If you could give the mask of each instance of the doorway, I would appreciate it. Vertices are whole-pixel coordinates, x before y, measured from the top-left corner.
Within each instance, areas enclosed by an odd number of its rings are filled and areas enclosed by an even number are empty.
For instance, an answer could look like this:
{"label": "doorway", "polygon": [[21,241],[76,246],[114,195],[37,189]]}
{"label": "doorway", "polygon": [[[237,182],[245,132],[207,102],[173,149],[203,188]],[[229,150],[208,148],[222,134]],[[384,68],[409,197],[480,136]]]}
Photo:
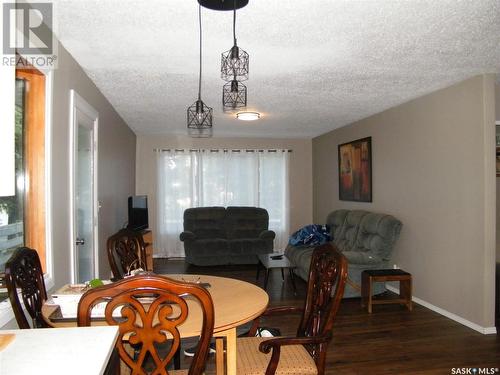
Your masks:
{"label": "doorway", "polygon": [[71,174],[71,225],[72,229],[71,242],[72,283],[82,283],[94,279],[99,275],[98,252],[98,205],[97,182],[97,148],[98,112],[73,90],[70,90],[71,132]]}

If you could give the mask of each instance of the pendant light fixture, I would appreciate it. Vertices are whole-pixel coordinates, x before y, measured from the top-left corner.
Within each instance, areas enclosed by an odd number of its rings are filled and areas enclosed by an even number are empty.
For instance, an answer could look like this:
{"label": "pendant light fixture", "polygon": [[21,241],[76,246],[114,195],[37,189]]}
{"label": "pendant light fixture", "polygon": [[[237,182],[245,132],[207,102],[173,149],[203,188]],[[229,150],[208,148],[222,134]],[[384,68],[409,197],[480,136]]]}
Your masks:
{"label": "pendant light fixture", "polygon": [[223,107],[225,111],[229,110],[233,110],[239,108],[246,107],[247,103],[247,89],[245,85],[235,79],[223,85],[223,95],[222,97]]}
{"label": "pendant light fixture", "polygon": [[237,7],[236,0],[233,0],[233,36],[234,46],[229,50],[222,53],[221,60],[221,78],[227,81],[238,80],[243,81],[248,79],[249,71],[249,57],[248,53],[238,47],[235,30],[236,26],[236,11]]}
{"label": "pendant light fixture", "polygon": [[223,87],[222,103],[224,110],[233,110],[239,108],[246,107],[247,103],[247,87],[239,81],[248,79],[249,58],[248,53],[240,49],[237,45],[235,30],[236,20],[236,0],[233,0],[233,35],[234,45],[230,50],[223,53],[221,61],[221,77],[228,82]]}
{"label": "pendant light fixture", "polygon": [[199,75],[198,98],[194,104],[187,108],[187,122],[188,134],[193,137],[204,138],[212,136],[213,109],[204,104],[201,98],[202,64],[202,35],[201,12],[201,5],[199,5]]}

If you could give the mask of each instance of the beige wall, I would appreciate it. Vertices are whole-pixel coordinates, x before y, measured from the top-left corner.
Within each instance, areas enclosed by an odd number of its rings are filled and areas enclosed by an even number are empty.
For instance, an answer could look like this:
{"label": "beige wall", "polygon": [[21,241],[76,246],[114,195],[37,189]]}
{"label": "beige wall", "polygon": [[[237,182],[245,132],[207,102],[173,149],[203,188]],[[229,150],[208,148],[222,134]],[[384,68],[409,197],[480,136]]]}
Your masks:
{"label": "beige wall", "polygon": [[[500,263],[500,199],[497,198],[496,207],[496,261]],[[496,121],[500,123],[500,84],[496,82],[495,87],[495,97],[496,117]],[[500,177],[496,177],[496,196],[499,197],[500,195]],[[496,125],[497,130],[496,133],[500,133],[500,125]]]}
{"label": "beige wall", "polygon": [[159,148],[169,148],[173,149],[186,148],[204,149],[215,148],[253,149],[264,148],[286,148],[294,150],[290,156],[290,230],[294,231],[302,226],[311,223],[312,217],[312,165],[311,140],[295,139],[291,140],[281,139],[222,138],[198,139],[185,136],[139,136],[137,137],[136,182],[136,194],[148,194],[149,220],[151,229],[156,233],[156,169],[154,149]]}
{"label": "beige wall", "polygon": [[[484,327],[494,327],[495,206],[494,147],[494,76],[479,76],[425,96],[313,139],[314,222],[323,222],[330,211],[338,208],[361,209],[392,214],[403,222],[403,228],[393,256],[393,262],[414,275],[414,296]],[[368,136],[372,136],[373,180],[373,203],[359,203],[338,201],[337,144]]]}
{"label": "beige wall", "polygon": [[500,83],[496,83],[495,86],[495,98],[496,116],[496,121],[500,121]]}
{"label": "beige wall", "polygon": [[100,277],[109,278],[110,271],[106,254],[105,242],[107,237],[122,226],[127,219],[127,197],[133,194],[135,189],[135,148],[136,138],[134,134],[69,53],[59,44],[58,57],[58,69],[54,71],[53,104],[52,151],[53,243],[55,286],[60,286],[70,281],[70,229],[69,152],[69,108],[70,88],[74,90],[99,112],[98,148],[98,197],[102,207],[99,213],[99,247]]}

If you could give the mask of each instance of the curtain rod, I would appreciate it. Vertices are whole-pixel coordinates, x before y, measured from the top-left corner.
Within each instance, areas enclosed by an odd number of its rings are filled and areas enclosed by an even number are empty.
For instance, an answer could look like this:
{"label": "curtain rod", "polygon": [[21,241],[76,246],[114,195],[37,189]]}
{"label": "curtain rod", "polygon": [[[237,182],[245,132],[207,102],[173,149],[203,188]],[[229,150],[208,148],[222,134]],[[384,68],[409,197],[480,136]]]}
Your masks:
{"label": "curtain rod", "polygon": [[194,152],[250,152],[248,153],[257,152],[280,152],[278,151],[284,152],[288,152],[290,153],[294,151],[291,149],[168,149],[154,148],[153,151],[156,152],[187,152],[185,151]]}

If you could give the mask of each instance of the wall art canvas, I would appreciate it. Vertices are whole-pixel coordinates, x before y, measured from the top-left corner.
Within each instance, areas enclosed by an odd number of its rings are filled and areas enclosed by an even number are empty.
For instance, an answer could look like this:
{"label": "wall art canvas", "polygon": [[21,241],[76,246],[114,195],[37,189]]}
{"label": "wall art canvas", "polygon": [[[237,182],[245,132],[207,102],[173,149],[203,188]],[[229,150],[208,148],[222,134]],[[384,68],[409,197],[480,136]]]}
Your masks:
{"label": "wall art canvas", "polygon": [[365,138],[342,144],[338,146],[338,164],[339,178],[339,199],[346,201],[372,202],[372,170],[371,147],[371,137]]}

